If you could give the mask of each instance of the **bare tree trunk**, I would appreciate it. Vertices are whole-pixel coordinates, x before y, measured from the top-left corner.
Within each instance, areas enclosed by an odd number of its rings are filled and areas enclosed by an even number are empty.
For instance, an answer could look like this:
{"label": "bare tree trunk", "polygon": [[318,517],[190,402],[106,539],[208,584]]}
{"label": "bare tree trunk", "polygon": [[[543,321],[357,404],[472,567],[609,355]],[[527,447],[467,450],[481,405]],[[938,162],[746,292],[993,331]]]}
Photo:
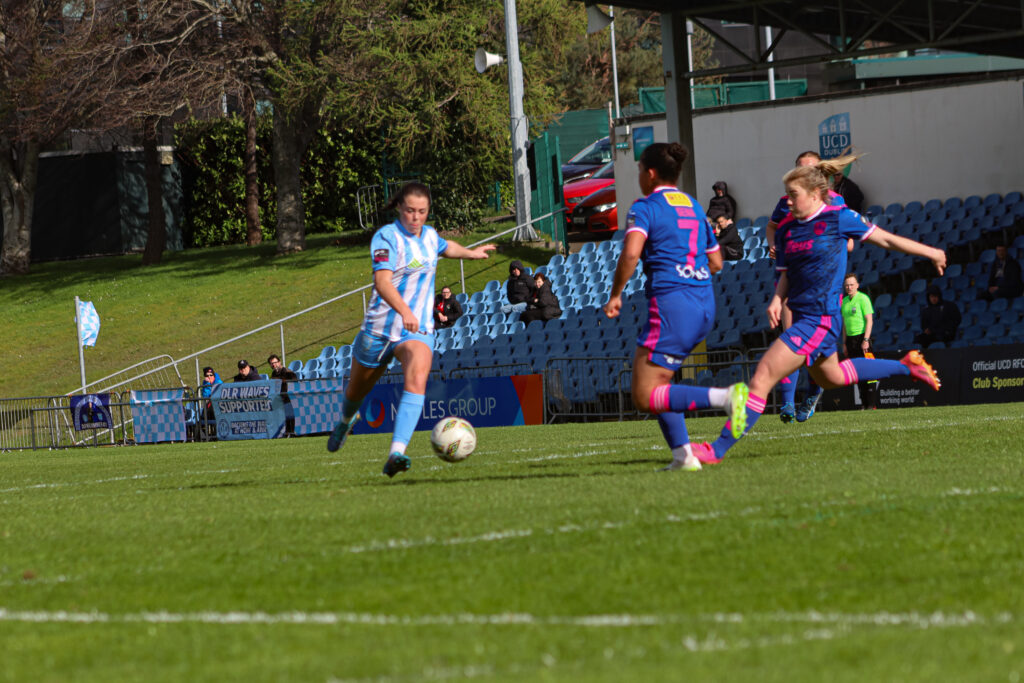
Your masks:
{"label": "bare tree trunk", "polygon": [[0,197],[4,224],[2,253],[0,251],[0,274],[27,274],[30,268],[31,234],[35,193],[38,177],[38,163],[40,147],[35,141],[17,147],[6,138],[0,141],[3,151],[0,155]]}
{"label": "bare tree trunk", "polygon": [[305,245],[304,207],[303,203],[300,170],[301,161],[304,151],[302,136],[295,125],[287,120],[287,116],[275,108],[273,123],[272,159],[276,184],[277,208],[277,254],[292,253],[303,250]]}
{"label": "bare tree trunk", "polygon": [[257,121],[254,98],[250,95],[245,96],[246,140],[244,159],[245,209],[247,231],[246,242],[249,246],[260,244],[262,240],[261,224],[259,210],[259,194],[257,156]]}
{"label": "bare tree trunk", "polygon": [[145,123],[143,146],[146,185],[148,204],[148,235],[142,261],[144,265],[152,265],[160,263],[167,244],[166,219],[163,203],[163,169],[161,165],[157,148],[159,120],[148,119]]}

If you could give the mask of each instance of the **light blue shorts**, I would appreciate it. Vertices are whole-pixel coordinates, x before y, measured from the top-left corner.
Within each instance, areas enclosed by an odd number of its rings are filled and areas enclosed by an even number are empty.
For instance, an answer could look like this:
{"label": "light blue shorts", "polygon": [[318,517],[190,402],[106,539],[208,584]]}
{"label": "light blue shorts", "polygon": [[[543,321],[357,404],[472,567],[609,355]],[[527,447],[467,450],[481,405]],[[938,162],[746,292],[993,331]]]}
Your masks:
{"label": "light blue shorts", "polygon": [[423,343],[432,350],[434,349],[434,335],[409,332],[404,330],[400,339],[396,341],[361,330],[353,343],[353,359],[368,368],[377,368],[388,365],[394,356],[395,349],[400,345],[409,341],[418,341]]}

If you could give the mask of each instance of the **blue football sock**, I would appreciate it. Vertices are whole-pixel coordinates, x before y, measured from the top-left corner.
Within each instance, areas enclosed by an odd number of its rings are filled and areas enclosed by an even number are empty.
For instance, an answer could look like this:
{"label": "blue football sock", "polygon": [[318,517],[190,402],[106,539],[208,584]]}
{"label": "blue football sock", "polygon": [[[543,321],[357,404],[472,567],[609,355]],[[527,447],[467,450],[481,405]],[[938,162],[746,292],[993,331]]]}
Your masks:
{"label": "blue football sock", "polygon": [[[746,406],[747,425],[744,435],[749,432],[762,414],[765,408],[766,403],[764,399],[751,393]],[[719,437],[711,444],[717,458],[721,459],[725,454],[738,440],[732,436],[731,429],[727,426],[723,428]]]}
{"label": "blue football sock", "polygon": [[651,412],[657,413],[670,412],[680,412],[707,408],[711,407],[709,387],[705,387],[682,384],[674,385],[661,385],[652,390],[649,401]]}
{"label": "blue football sock", "polygon": [[403,391],[396,415],[392,441],[407,445],[419,421],[425,398],[424,394],[415,394],[408,391]]}
{"label": "blue football sock", "polygon": [[342,412],[342,421],[346,422],[350,422],[355,413],[358,411],[361,405],[362,401],[356,401],[348,398],[347,395],[343,395]]}
{"label": "blue football sock", "polygon": [[781,397],[781,401],[783,405],[795,402],[795,397],[800,370],[799,368],[792,373],[781,380],[779,385]]}
{"label": "blue football sock", "polygon": [[672,411],[677,412],[702,409],[711,407],[709,396],[709,387],[695,386],[683,384],[676,384],[671,387],[669,397],[670,406]]}
{"label": "blue football sock", "polygon": [[822,387],[816,383],[813,379],[809,377],[809,386],[806,398],[811,399],[821,394],[823,391]]}
{"label": "blue football sock", "polygon": [[840,365],[844,375],[844,380],[847,385],[856,383],[882,379],[895,376],[911,374],[909,368],[899,361],[878,359],[856,358],[843,361]]}
{"label": "blue football sock", "polygon": [[689,439],[684,417],[681,413],[671,412],[658,414],[658,421],[665,439],[670,448],[674,449],[685,444],[689,443]]}

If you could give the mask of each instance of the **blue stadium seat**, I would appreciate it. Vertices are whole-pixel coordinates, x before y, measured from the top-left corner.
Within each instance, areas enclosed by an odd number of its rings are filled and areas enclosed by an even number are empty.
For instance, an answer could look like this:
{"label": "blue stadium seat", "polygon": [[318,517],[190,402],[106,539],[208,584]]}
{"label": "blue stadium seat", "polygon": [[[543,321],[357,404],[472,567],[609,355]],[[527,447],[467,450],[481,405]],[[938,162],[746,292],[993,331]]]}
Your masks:
{"label": "blue stadium seat", "polygon": [[460,292],[455,295],[456,300],[462,305],[465,305],[468,301],[468,296],[465,292]]}
{"label": "blue stadium seat", "polygon": [[908,288],[908,292],[912,295],[922,295],[926,291],[928,284],[926,280],[922,279],[918,279],[911,282],[910,286]]}
{"label": "blue stadium seat", "polygon": [[991,302],[988,309],[991,312],[997,314],[1008,311],[1010,307],[1010,303],[1008,299],[1002,298],[998,298]]}
{"label": "blue stadium seat", "polygon": [[903,206],[898,203],[891,203],[885,207],[884,213],[890,216],[894,216],[899,214],[903,212]]}
{"label": "blue stadium seat", "polygon": [[976,195],[971,195],[964,199],[963,206],[966,209],[970,209],[974,207],[979,206],[983,204],[983,200],[980,196]]}
{"label": "blue stadium seat", "polygon": [[1002,202],[1002,196],[997,193],[993,193],[986,196],[983,201],[983,205],[987,207],[992,206],[998,204]]}
{"label": "blue stadium seat", "polygon": [[994,249],[988,249],[983,251],[978,259],[978,263],[982,265],[985,268],[989,267],[994,262],[995,258],[995,253]]}
{"label": "blue stadium seat", "polygon": [[889,307],[892,303],[892,298],[891,294],[887,293],[883,293],[877,297],[874,303],[874,309],[883,309]]}
{"label": "blue stadium seat", "polygon": [[766,226],[770,219],[770,216],[764,215],[756,218],[753,223],[757,228],[762,229]]}
{"label": "blue stadium seat", "polygon": [[750,227],[752,224],[751,218],[743,217],[736,220],[736,227],[741,230]]}
{"label": "blue stadium seat", "polygon": [[314,358],[307,361],[304,365],[304,370],[309,373],[315,376],[319,369],[320,365],[320,361],[318,358]]}
{"label": "blue stadium seat", "polygon": [[878,204],[869,206],[864,212],[863,214],[873,218],[880,215],[884,214],[884,207]]}
{"label": "blue stadium seat", "polygon": [[1016,204],[1024,199],[1024,194],[1019,191],[1012,191],[1003,196],[1003,204]]}
{"label": "blue stadium seat", "polygon": [[946,199],[942,207],[948,211],[953,209],[961,207],[963,204],[963,200],[958,197],[951,197]]}
{"label": "blue stadium seat", "polygon": [[910,202],[906,204],[903,210],[905,213],[912,214],[919,211],[923,210],[924,206],[920,201],[915,201]]}
{"label": "blue stadium seat", "polygon": [[301,360],[294,360],[289,363],[288,368],[294,372],[298,373],[301,369],[302,371],[303,364]]}
{"label": "blue stadium seat", "polygon": [[336,352],[336,348],[333,346],[325,346],[319,355],[318,358],[322,361],[333,358]]}
{"label": "blue stadium seat", "polygon": [[936,198],[934,198],[927,201],[923,206],[924,211],[929,214],[932,214],[942,209],[943,207],[943,201]]}

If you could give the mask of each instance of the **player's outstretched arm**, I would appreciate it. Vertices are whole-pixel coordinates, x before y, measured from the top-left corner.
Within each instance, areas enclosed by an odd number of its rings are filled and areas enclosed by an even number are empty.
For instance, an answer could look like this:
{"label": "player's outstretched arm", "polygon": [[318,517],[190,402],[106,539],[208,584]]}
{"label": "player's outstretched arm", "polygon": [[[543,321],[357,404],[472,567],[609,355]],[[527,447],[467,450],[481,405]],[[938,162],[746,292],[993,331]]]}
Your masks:
{"label": "player's outstretched arm", "polygon": [[453,241],[449,241],[446,249],[441,255],[447,258],[475,260],[487,259],[489,256],[489,252],[496,249],[496,244],[487,244],[471,249],[465,247]]}
{"label": "player's outstretched arm", "polygon": [[943,275],[946,265],[946,255],[944,251],[889,232],[876,226],[874,230],[866,237],[865,241],[887,249],[925,258],[931,260],[939,275]]}

